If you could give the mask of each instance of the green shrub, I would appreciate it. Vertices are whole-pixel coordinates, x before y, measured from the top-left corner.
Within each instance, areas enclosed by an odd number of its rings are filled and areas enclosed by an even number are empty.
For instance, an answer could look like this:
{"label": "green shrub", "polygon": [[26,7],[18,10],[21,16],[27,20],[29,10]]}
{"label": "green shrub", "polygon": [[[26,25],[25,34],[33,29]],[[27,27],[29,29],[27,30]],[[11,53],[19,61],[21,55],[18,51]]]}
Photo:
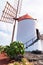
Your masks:
{"label": "green shrub", "polygon": [[4,50],[4,46],[0,46],[0,52],[1,54]]}
{"label": "green shrub", "polygon": [[14,58],[18,58],[19,55],[23,55],[24,53],[24,44],[20,42],[15,42],[17,41],[13,42],[9,45],[11,46],[6,46],[4,49],[4,50],[7,54],[9,57],[13,59]]}

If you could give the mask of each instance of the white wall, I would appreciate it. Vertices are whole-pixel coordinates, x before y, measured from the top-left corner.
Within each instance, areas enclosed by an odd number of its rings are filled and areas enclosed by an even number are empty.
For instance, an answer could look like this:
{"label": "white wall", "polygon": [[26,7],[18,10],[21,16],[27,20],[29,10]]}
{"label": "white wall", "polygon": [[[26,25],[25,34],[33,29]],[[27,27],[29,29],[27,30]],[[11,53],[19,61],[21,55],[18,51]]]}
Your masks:
{"label": "white wall", "polygon": [[[21,21],[18,23],[17,35],[17,39],[15,40],[20,41],[24,43],[36,36],[35,23],[35,21],[33,20],[26,19]],[[29,43],[30,44],[32,41]]]}
{"label": "white wall", "polygon": [[40,40],[40,47],[43,52],[43,40]]}

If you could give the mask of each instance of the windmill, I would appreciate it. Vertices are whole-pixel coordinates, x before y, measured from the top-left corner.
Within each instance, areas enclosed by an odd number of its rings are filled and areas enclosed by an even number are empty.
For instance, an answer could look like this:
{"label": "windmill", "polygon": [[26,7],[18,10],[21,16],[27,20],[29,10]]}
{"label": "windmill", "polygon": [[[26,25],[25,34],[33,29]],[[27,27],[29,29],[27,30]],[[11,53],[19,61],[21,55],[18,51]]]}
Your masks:
{"label": "windmill", "polygon": [[22,0],[16,0],[16,4],[15,2],[16,8],[14,8],[8,1],[6,4],[1,17],[0,21],[13,24],[14,23],[13,29],[11,42],[13,42],[14,35],[16,23],[16,19],[17,20],[20,13],[21,8]]}
{"label": "windmill", "polygon": [[[22,0],[14,0],[16,1],[15,6],[14,8],[8,1],[6,4],[1,17],[0,21],[7,23],[13,24],[14,23],[13,29],[11,42],[13,42],[15,30],[16,22],[18,19],[20,13],[22,2]],[[27,42],[23,45],[26,45],[26,49],[27,48],[31,46],[36,42],[39,40],[39,36],[36,40],[33,40],[37,37],[32,38],[31,40],[25,41]],[[32,41],[32,43],[30,44],[27,43],[29,42]]]}

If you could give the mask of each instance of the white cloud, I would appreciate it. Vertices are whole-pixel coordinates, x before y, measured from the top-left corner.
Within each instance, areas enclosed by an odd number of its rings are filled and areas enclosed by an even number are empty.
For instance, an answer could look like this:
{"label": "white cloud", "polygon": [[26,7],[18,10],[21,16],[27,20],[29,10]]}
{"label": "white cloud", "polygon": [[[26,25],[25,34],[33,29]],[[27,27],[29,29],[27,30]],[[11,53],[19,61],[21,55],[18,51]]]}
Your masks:
{"label": "white cloud", "polygon": [[2,22],[0,22],[0,31],[10,34],[12,33],[13,25],[13,24],[6,23]]}
{"label": "white cloud", "polygon": [[6,23],[2,22],[0,22],[0,45],[6,45],[10,44],[12,35],[13,25],[13,24]]}
{"label": "white cloud", "polygon": [[8,45],[11,41],[11,35],[5,34],[7,33],[0,32],[0,45]]}

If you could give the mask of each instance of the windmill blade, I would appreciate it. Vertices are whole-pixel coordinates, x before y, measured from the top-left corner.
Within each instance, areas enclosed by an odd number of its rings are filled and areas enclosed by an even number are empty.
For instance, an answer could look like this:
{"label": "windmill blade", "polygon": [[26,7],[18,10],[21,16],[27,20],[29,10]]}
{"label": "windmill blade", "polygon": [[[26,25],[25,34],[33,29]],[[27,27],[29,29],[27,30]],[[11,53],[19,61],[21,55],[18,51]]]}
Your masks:
{"label": "windmill blade", "polygon": [[15,18],[13,14],[12,16],[12,13],[10,13],[4,12],[2,17],[4,17]]}
{"label": "windmill blade", "polygon": [[1,20],[5,22],[6,20],[6,22],[9,21],[12,23],[15,22],[13,21],[17,19],[16,18],[10,14],[9,14],[5,12],[4,11],[3,17],[2,15]]}
{"label": "windmill blade", "polygon": [[4,14],[4,12],[11,13],[13,13],[11,14],[15,16],[16,14],[16,9],[14,9],[7,1],[7,3],[3,12]]}
{"label": "windmill blade", "polygon": [[14,0],[14,7],[17,11],[18,0]]}
{"label": "windmill blade", "polygon": [[13,16],[12,13],[9,13],[5,12],[4,13],[9,16],[14,18],[14,14]]}
{"label": "windmill blade", "polygon": [[[0,21],[8,22],[12,23],[13,20],[14,21],[13,17],[14,19],[16,15],[16,9],[15,9],[7,2],[3,11]],[[10,22],[10,21],[11,21],[11,22]]]}
{"label": "windmill blade", "polygon": [[7,19],[13,21],[14,21],[14,19],[9,17],[4,17],[3,15],[2,20],[6,19],[5,20]]}
{"label": "windmill blade", "polygon": [[22,2],[22,0],[19,0],[19,5],[18,10],[18,14],[20,14]]}
{"label": "windmill blade", "polygon": [[[3,13],[1,17],[2,21],[6,21],[6,20],[9,21],[9,20],[13,21],[15,20],[15,16],[17,18],[19,13],[20,13],[21,6],[22,0],[16,0],[16,8],[12,8],[14,7],[9,3],[7,2],[3,11]],[[8,19],[8,20],[7,20],[7,19]]]}
{"label": "windmill blade", "polygon": [[14,20],[13,18],[6,17],[2,16],[4,17],[1,17],[0,21],[13,24]]}
{"label": "windmill blade", "polygon": [[[15,12],[9,9],[8,10],[8,6],[7,8],[3,10],[3,14],[5,12],[9,14],[12,13],[12,15],[14,15],[15,17],[16,13]],[[7,11],[6,12],[6,10],[7,10]]]}
{"label": "windmill blade", "polygon": [[0,21],[7,23],[13,24],[13,23],[7,20],[0,19]]}
{"label": "windmill blade", "polygon": [[16,12],[16,8],[15,10],[12,5],[9,5],[11,4],[7,2],[7,4],[11,9],[12,7],[12,10]]}
{"label": "windmill blade", "polygon": [[19,15],[21,10],[22,0],[17,0],[17,4],[16,8],[17,6],[16,18],[18,17],[19,19]]}
{"label": "windmill blade", "polygon": [[2,16],[4,17],[1,17],[0,21],[8,23],[12,23],[13,25],[14,19],[13,18]]}
{"label": "windmill blade", "polygon": [[5,7],[3,11],[3,13],[6,12],[10,13],[8,12],[13,13],[13,16],[15,14],[16,16],[16,9],[15,9],[7,2]]}

